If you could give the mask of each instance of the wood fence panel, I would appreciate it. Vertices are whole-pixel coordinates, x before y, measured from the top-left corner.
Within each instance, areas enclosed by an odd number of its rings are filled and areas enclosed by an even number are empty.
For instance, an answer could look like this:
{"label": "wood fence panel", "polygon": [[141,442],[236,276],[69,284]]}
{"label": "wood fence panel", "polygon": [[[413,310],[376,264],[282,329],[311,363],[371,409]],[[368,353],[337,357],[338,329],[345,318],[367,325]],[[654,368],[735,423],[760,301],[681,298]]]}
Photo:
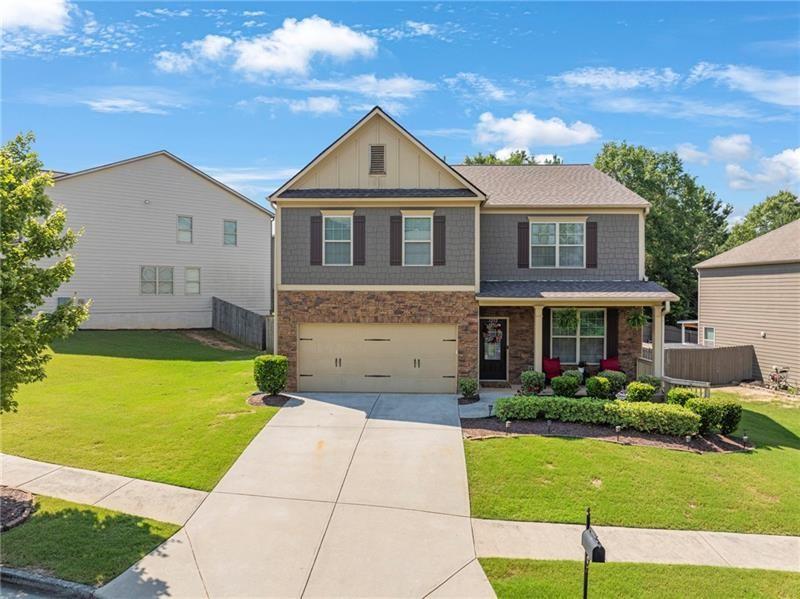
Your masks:
{"label": "wood fence panel", "polygon": [[245,345],[261,350],[272,351],[272,317],[258,314],[216,297],[212,297],[212,328],[236,339]]}
{"label": "wood fence panel", "polygon": [[754,350],[752,345],[729,347],[693,347],[681,348],[671,347],[665,349],[665,359],[664,372],[666,376],[678,379],[707,382],[712,385],[722,385],[737,381],[752,379],[752,374]]}

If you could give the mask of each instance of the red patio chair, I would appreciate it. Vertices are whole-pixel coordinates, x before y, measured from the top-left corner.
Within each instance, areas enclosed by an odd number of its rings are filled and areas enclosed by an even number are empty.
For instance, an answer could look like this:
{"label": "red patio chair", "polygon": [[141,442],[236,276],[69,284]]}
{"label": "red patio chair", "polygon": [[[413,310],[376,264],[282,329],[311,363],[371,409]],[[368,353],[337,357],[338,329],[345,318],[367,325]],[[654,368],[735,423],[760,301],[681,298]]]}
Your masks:
{"label": "red patio chair", "polygon": [[622,371],[621,368],[618,356],[614,356],[606,359],[601,359],[600,364],[600,371],[605,370]]}
{"label": "red patio chair", "polygon": [[562,372],[560,361],[560,358],[543,358],[543,370],[545,374],[548,381],[556,377],[561,376]]}

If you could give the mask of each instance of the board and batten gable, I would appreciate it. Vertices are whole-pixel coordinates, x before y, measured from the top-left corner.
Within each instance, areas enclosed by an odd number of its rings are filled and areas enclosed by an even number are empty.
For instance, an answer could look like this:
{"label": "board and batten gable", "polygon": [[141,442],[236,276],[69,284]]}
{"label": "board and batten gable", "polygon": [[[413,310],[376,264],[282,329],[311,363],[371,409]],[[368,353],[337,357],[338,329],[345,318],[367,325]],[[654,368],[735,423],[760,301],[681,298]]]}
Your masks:
{"label": "board and batten gable", "polygon": [[780,264],[747,265],[716,268],[698,268],[699,333],[702,340],[704,327],[713,327],[715,331],[715,346],[753,345],[754,349],[754,377],[767,378],[774,366],[789,368],[789,378],[792,385],[800,385],[800,262]]}
{"label": "board and batten gable", "polygon": [[[75,275],[44,305],[45,310],[55,308],[58,297],[92,298],[90,317],[82,328],[114,329],[119,328],[205,328],[211,326],[211,297],[215,296],[260,314],[271,312],[270,278],[271,264],[271,219],[269,214],[162,152],[65,178],[59,178],[48,193],[55,204],[66,207],[68,227],[84,231],[72,252],[76,265]],[[140,267],[149,265],[174,267],[173,295],[141,294]],[[185,267],[200,267],[200,294],[185,294]],[[178,243],[177,216],[192,216],[192,243]],[[236,246],[224,244],[223,229],[225,220],[237,221]]]}

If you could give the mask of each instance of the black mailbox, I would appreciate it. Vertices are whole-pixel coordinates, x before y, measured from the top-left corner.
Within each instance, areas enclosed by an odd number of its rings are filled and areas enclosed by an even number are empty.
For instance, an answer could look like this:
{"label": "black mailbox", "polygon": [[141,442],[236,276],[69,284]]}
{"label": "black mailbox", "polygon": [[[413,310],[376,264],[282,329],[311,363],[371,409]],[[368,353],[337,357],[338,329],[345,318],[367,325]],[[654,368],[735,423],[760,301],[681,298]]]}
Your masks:
{"label": "black mailbox", "polygon": [[584,529],[582,536],[582,544],[589,562],[605,563],[605,550],[600,541],[597,535],[591,527]]}

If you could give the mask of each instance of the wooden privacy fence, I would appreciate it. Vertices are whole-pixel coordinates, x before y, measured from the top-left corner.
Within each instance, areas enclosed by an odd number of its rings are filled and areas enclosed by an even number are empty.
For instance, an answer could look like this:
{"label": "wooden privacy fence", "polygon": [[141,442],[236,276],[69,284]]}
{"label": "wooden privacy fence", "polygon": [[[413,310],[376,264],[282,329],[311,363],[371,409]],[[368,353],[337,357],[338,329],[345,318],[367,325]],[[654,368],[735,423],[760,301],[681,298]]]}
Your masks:
{"label": "wooden privacy fence", "polygon": [[664,355],[664,376],[682,380],[707,382],[711,385],[724,385],[732,382],[752,379],[754,350],[752,345],[727,347],[673,347],[665,348]]}
{"label": "wooden privacy fence", "polygon": [[245,345],[269,352],[273,352],[273,316],[261,315],[216,297],[212,297],[212,328],[236,339]]}

